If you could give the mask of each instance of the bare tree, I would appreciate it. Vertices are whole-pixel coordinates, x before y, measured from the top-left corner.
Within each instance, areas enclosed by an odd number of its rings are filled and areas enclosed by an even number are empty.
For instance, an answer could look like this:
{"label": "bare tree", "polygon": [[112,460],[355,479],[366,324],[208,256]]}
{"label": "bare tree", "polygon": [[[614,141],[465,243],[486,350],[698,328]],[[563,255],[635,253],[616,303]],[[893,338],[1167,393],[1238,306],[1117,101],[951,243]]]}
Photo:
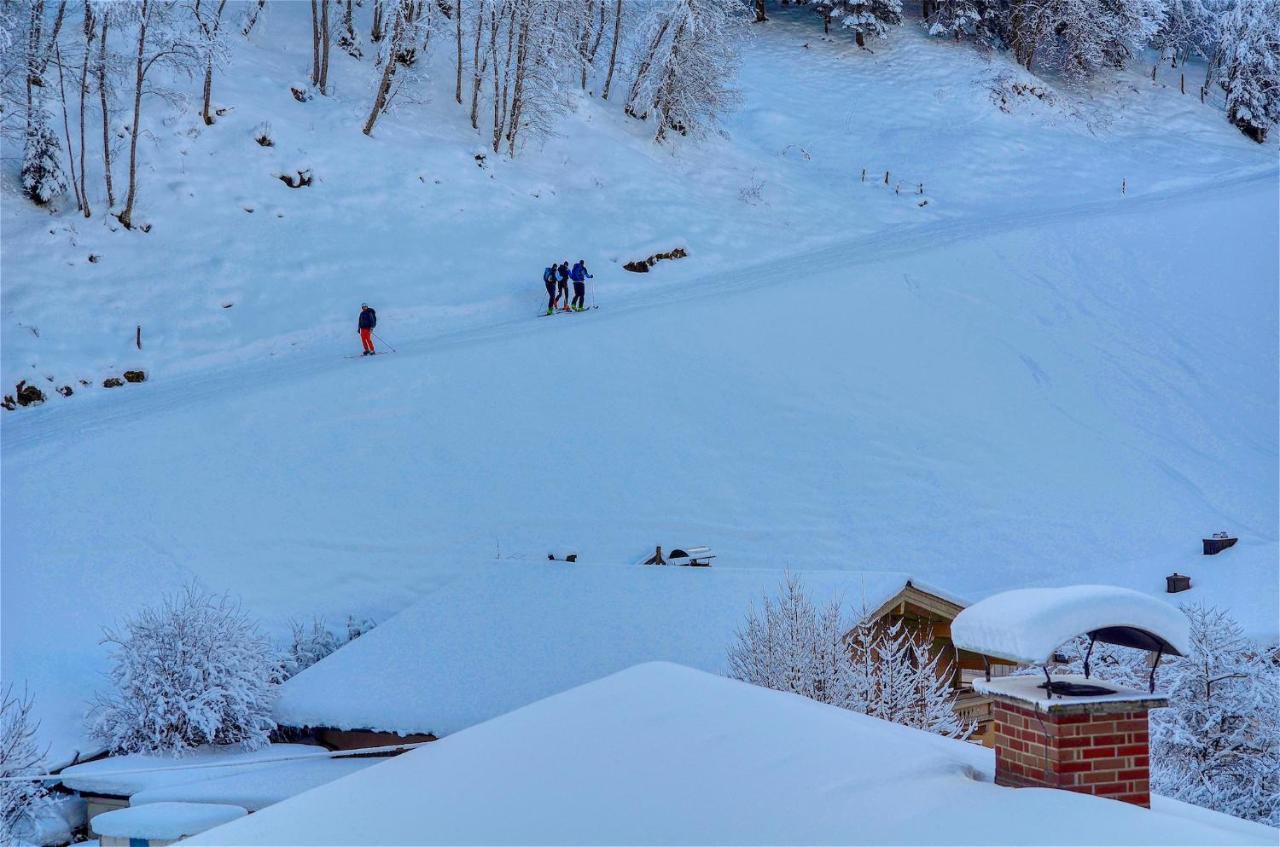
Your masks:
{"label": "bare tree", "polygon": [[373,0],[373,4],[371,22],[370,41],[376,44],[381,41],[385,37],[384,18],[384,0]]}
{"label": "bare tree", "polygon": [[337,44],[353,58],[360,59],[362,55],[354,25],[354,19],[353,0],[346,0],[341,21],[341,33]]}
{"label": "bare tree", "polygon": [[330,47],[332,39],[329,14],[330,10],[331,0],[321,0],[321,11],[320,28],[321,44],[320,73],[318,83],[321,95],[328,95],[328,78]]}
{"label": "bare tree", "polygon": [[379,117],[387,107],[392,91],[392,83],[405,51],[413,48],[417,36],[416,25],[418,18],[413,0],[399,0],[394,9],[390,40],[379,53],[383,66],[372,107],[362,131],[366,136],[371,134]]}
{"label": "bare tree", "polygon": [[95,67],[102,119],[102,146],[105,182],[107,194],[108,212],[115,204],[115,198],[113,189],[111,159],[111,142],[109,129],[110,119],[109,97],[107,85],[108,69],[108,43],[109,27],[112,14],[111,4],[107,3],[102,5],[100,13],[101,21],[101,29],[99,39],[99,51]]}
{"label": "bare tree", "polygon": [[454,10],[456,43],[456,69],[455,100],[460,106],[463,102],[462,98],[463,58],[463,37],[462,33],[463,27],[463,0],[456,0],[456,5]]}
{"label": "bare tree", "polygon": [[615,14],[612,43],[607,74],[602,94],[602,99],[608,99],[615,68],[621,29],[622,9],[622,0],[615,0]]}
{"label": "bare tree", "polygon": [[63,62],[60,46],[55,44],[55,62],[58,72],[59,94],[61,103],[67,154],[72,186],[78,209],[87,217],[90,216],[85,199],[82,194],[83,181],[78,178],[74,153],[69,126],[67,97],[64,83]]}
{"label": "bare tree", "polygon": [[204,61],[204,79],[202,93],[202,117],[206,125],[213,125],[214,119],[210,112],[210,106],[214,65],[221,60],[225,53],[225,46],[222,40],[222,22],[227,0],[218,0],[216,7],[210,13],[210,3],[205,2],[202,9],[202,0],[194,0],[193,13],[201,40],[201,45]]}
{"label": "bare tree", "polygon": [[0,844],[25,844],[33,835],[32,827],[36,813],[47,800],[47,794],[41,782],[19,778],[45,771],[44,756],[36,740],[39,725],[32,713],[33,704],[29,695],[16,696],[11,685],[6,685],[0,691]]}
{"label": "bare tree", "polygon": [[266,4],[267,0],[256,0],[255,4],[247,14],[241,30],[243,36],[247,38],[255,27],[258,21],[260,15]]}
{"label": "bare tree", "polygon": [[137,144],[140,131],[143,93],[153,93],[146,88],[148,74],[159,64],[164,64],[180,72],[189,73],[191,67],[198,59],[196,53],[180,28],[174,25],[173,3],[160,0],[138,0],[134,15],[137,28],[134,60],[132,120],[130,124],[128,185],[124,208],[117,218],[126,229],[132,229],[137,193]]}

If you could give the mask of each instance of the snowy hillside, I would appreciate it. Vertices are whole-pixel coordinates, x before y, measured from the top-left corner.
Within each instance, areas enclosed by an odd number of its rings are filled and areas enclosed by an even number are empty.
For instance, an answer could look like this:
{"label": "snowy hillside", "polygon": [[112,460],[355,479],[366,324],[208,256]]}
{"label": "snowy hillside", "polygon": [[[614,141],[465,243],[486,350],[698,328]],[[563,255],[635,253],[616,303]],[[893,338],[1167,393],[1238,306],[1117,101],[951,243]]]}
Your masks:
{"label": "snowy hillside", "polygon": [[[140,209],[150,233],[116,231],[67,210],[52,216],[4,194],[3,379],[75,384],[75,395],[3,415],[3,661],[5,680],[29,681],[56,758],[86,747],[79,718],[105,664],[99,629],[188,578],[236,594],[274,631],[311,614],[385,616],[478,560],[539,558],[570,544],[590,563],[633,563],[657,544],[712,544],[717,566],[904,570],[972,600],[1011,587],[1103,581],[1157,594],[1173,570],[1194,576],[1189,598],[1228,606],[1256,636],[1277,637],[1277,148],[1252,144],[1196,99],[1135,73],[997,106],[991,88],[1021,72],[1004,57],[927,39],[907,26],[866,52],[822,33],[809,17],[778,15],[747,48],[740,83],[745,101],[719,138],[656,148],[645,130],[585,95],[557,138],[513,161],[489,155],[443,87],[387,116],[370,139],[358,133],[370,68],[335,52],[336,96],[298,104],[288,92],[306,66],[302,4],[277,4],[216,86],[229,114],[207,129],[194,113],[153,127]],[[599,311],[537,320],[544,264],[583,256],[596,274]],[[395,355],[353,361],[356,307],[372,302]],[[632,276],[620,264],[679,244],[690,256]],[[113,390],[79,387],[131,366],[147,369],[149,382]],[[1199,555],[1200,537],[1221,528],[1240,534],[1239,545],[1211,560]],[[290,190],[276,176],[310,168],[314,185]],[[253,143],[266,119],[276,146]]]}

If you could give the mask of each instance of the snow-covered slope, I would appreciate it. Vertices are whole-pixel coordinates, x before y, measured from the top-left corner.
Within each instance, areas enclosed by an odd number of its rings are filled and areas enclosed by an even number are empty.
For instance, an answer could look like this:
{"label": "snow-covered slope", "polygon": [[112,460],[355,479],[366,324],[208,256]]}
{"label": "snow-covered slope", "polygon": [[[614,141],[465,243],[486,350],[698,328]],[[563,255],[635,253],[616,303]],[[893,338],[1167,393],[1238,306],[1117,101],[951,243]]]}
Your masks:
{"label": "snow-covered slope", "polygon": [[[585,561],[632,563],[656,543],[711,543],[722,566],[904,570],[971,599],[1019,586],[1104,582],[1159,593],[1173,569],[1194,576],[1188,599],[1226,604],[1257,635],[1277,634],[1277,200],[1274,149],[1254,146],[1194,100],[1130,75],[1007,114],[994,107],[984,81],[1010,71],[1005,63],[904,30],[871,54],[820,40],[808,18],[763,27],[743,69],[745,104],[723,140],[653,149],[613,111],[587,101],[558,139],[514,162],[472,160],[474,137],[446,98],[387,117],[371,140],[353,128],[366,91],[359,69],[342,66],[338,98],[298,105],[287,93],[304,57],[255,47],[219,82],[218,97],[236,110],[178,148],[170,126],[144,181],[145,236],[4,202],[3,376],[99,377],[135,363],[151,369],[148,384],[78,393],[0,417],[3,439],[3,677],[31,683],[55,757],[85,748],[79,717],[106,661],[99,628],[190,578],[236,593],[274,630],[290,615],[389,614],[477,558],[540,557],[555,546],[577,545]],[[543,263],[583,255],[597,272],[599,311],[538,321]],[[355,306],[372,301],[398,354],[353,361]],[[691,257],[630,277],[611,264],[680,242]],[[307,21],[284,3],[257,37],[265,44]],[[1211,560],[1198,555],[1202,533],[1238,531],[1241,543]],[[272,174],[285,166],[314,168],[313,188],[288,190]],[[902,175],[904,194],[859,179],[861,167]],[[249,135],[270,118],[278,146],[260,149]],[[135,324],[143,324],[144,351],[130,352]],[[763,181],[760,206],[740,188]]]}

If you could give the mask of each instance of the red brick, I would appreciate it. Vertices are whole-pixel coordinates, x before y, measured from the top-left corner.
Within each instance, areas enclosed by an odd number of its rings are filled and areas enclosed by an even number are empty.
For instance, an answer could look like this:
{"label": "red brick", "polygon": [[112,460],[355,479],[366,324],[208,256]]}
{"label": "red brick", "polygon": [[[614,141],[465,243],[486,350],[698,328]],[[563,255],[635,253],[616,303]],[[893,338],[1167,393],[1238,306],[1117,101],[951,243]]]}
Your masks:
{"label": "red brick", "polygon": [[1092,771],[1082,774],[1081,782],[1085,784],[1103,784],[1115,781],[1116,776],[1114,771]]}
{"label": "red brick", "polygon": [[1145,744],[1134,744],[1130,745],[1121,746],[1117,748],[1117,754],[1123,756],[1143,756],[1148,754],[1149,746]]}
{"label": "red brick", "polygon": [[1142,756],[1133,756],[1132,763],[1134,767],[1149,767],[1149,755],[1144,755]]}
{"label": "red brick", "polygon": [[1147,744],[1149,741],[1149,736],[1148,732],[1145,731],[1141,732],[1132,732],[1128,733],[1130,743],[1138,743]]}
{"label": "red brick", "polygon": [[1080,762],[1063,762],[1057,769],[1059,773],[1067,774],[1072,773],[1085,773],[1091,771],[1093,767],[1091,763],[1082,761]]}
{"label": "red brick", "polygon": [[1122,732],[1148,732],[1148,723],[1145,716],[1140,720],[1122,720],[1117,722],[1116,730]]}
{"label": "red brick", "polygon": [[1128,783],[1108,783],[1094,784],[1091,789],[1092,793],[1109,796],[1125,794],[1130,791]]}
{"label": "red brick", "polygon": [[1118,772],[1118,778],[1124,780],[1147,780],[1149,777],[1149,770],[1145,768],[1122,770]]}
{"label": "red brick", "polygon": [[1089,737],[1083,736],[1066,736],[1061,738],[1057,742],[1057,746],[1064,749],[1084,747],[1090,746],[1092,741]]}
{"label": "red brick", "polygon": [[1078,714],[1074,715],[1063,715],[1055,717],[1055,722],[1062,725],[1089,723],[1094,716],[1086,714]]}
{"label": "red brick", "polygon": [[1150,804],[1150,797],[1148,792],[1144,794],[1125,794],[1114,798],[1114,799],[1133,804],[1149,808]]}
{"label": "red brick", "polygon": [[1111,746],[1104,746],[1102,747],[1090,747],[1082,751],[1082,757],[1087,760],[1107,758],[1116,758],[1116,748]]}
{"label": "red brick", "polygon": [[1126,741],[1126,736],[1123,734],[1111,734],[1109,735],[1098,735],[1092,736],[1091,740],[1095,746],[1124,744]]}

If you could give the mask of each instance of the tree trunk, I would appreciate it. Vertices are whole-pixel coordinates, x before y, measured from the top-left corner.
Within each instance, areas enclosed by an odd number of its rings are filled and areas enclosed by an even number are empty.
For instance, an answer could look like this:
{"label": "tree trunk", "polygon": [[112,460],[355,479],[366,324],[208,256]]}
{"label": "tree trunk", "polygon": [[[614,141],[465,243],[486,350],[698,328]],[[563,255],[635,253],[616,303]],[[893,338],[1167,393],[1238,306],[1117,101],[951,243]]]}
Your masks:
{"label": "tree trunk", "polygon": [[320,76],[320,36],[319,13],[316,0],[310,0],[311,10],[312,50],[312,61],[311,82],[312,86],[319,86]]}
{"label": "tree trunk", "polygon": [[507,135],[508,141],[508,155],[514,159],[518,133],[520,128],[524,104],[524,83],[527,73],[529,46],[530,13],[526,12],[525,18],[522,22],[517,53],[517,58],[515,80],[512,97],[512,108]]}
{"label": "tree trunk", "polygon": [[483,65],[481,61],[480,48],[483,29],[483,0],[477,7],[474,26],[475,32],[473,51],[473,63],[472,84],[470,118],[473,129],[478,129],[478,99],[484,73],[487,67],[488,55],[485,55]]}
{"label": "tree trunk", "polygon": [[615,18],[610,57],[607,75],[601,98],[607,101],[609,94],[613,75],[615,70],[617,53],[619,43],[622,6],[622,0],[615,0]]}
{"label": "tree trunk", "polygon": [[199,17],[199,2],[196,6],[196,15],[206,41],[205,71],[202,94],[202,117],[206,126],[213,125],[214,119],[210,111],[212,84],[216,46],[220,33],[221,21],[228,0],[220,0],[212,22],[207,22]]}
{"label": "tree trunk", "polygon": [[462,19],[463,15],[462,0],[456,0],[455,13],[456,51],[457,58],[456,65],[455,100],[460,106],[463,101],[462,96],[463,86],[462,82],[463,76],[463,52]]}
{"label": "tree trunk", "polygon": [[372,12],[372,21],[370,35],[371,42],[376,43],[380,42],[384,38],[383,16],[384,12],[383,7],[383,0],[374,0]]}
{"label": "tree trunk", "polygon": [[329,65],[330,47],[332,39],[329,15],[331,0],[321,0],[322,9],[320,30],[321,40],[321,58],[319,84],[321,95],[328,95],[327,80]]}
{"label": "tree trunk", "polygon": [[59,46],[55,45],[55,59],[58,71],[59,92],[64,122],[64,131],[66,142],[66,151],[69,167],[72,187],[77,203],[77,209],[83,212],[85,208],[84,200],[81,194],[81,184],[77,177],[74,149],[69,129],[69,122],[67,102],[64,83],[63,62]]}
{"label": "tree trunk", "polygon": [[646,51],[645,56],[637,70],[636,76],[628,93],[626,104],[624,109],[628,115],[636,117],[635,106],[635,99],[639,95],[640,87],[652,64],[653,60],[670,24],[670,19],[666,18],[651,41]]}
{"label": "tree trunk", "polygon": [[140,0],[137,51],[136,56],[133,105],[133,117],[130,129],[130,143],[127,193],[124,208],[119,217],[121,224],[127,229],[132,229],[132,216],[136,200],[137,178],[137,143],[139,132],[141,98],[143,90],[145,47],[151,0]]}
{"label": "tree trunk", "polygon": [[85,159],[86,145],[86,119],[85,102],[88,89],[89,58],[96,31],[92,5],[86,2],[84,9],[84,20],[83,31],[85,42],[79,86],[79,141],[80,183],[79,192],[84,202],[84,214],[86,218],[92,217],[87,194]]}
{"label": "tree trunk", "polygon": [[403,36],[404,24],[402,13],[397,12],[382,76],[380,80],[373,106],[362,131],[366,136],[370,135],[378,118],[386,105],[388,95],[397,64],[396,54],[399,49]]}
{"label": "tree trunk", "polygon": [[102,117],[103,157],[105,182],[107,194],[108,212],[115,204],[112,177],[109,129],[110,115],[106,83],[106,75],[108,54],[107,47],[110,14],[111,10],[109,6],[103,9],[98,63],[96,67]]}
{"label": "tree trunk", "polygon": [[268,0],[257,0],[256,4],[248,17],[242,30],[242,35],[247,38],[255,27],[259,16],[267,1]]}
{"label": "tree trunk", "polygon": [[589,52],[589,62],[593,66],[599,48],[602,42],[604,33],[607,27],[607,4],[606,0],[599,0],[599,8],[600,14],[598,26],[595,29],[595,33],[593,42]]}
{"label": "tree trunk", "polygon": [[592,24],[594,16],[594,0],[588,0],[579,49],[580,71],[580,89],[586,90],[588,78],[588,69],[590,65],[590,47]]}
{"label": "tree trunk", "polygon": [[768,20],[766,15],[765,4],[765,0],[754,0],[755,22],[765,22]]}
{"label": "tree trunk", "polygon": [[[501,104],[501,114],[495,122],[492,148],[495,153],[500,152],[501,141],[505,133],[509,111],[509,103],[508,96],[510,91],[513,71],[512,62],[516,40],[515,35],[515,24],[517,9],[513,4],[510,11],[510,16],[508,20],[507,45],[507,53],[504,66],[500,100]],[[495,64],[495,73],[497,69]]]}

